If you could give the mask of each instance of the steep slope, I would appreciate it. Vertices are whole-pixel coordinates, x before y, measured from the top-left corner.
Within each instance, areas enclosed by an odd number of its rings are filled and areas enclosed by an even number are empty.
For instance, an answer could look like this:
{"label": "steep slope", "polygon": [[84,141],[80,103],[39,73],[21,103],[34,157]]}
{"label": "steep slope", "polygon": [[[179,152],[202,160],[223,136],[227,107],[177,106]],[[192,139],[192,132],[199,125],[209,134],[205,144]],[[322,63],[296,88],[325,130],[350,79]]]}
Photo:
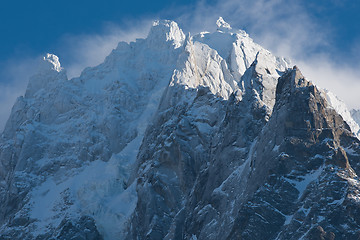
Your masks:
{"label": "steep slope", "polygon": [[[139,237],[143,239],[181,239],[185,230],[187,220],[185,216],[196,216],[196,212],[201,210],[204,203],[198,198],[207,198],[211,191],[228,176],[232,169],[238,166],[243,160],[235,160],[237,154],[245,158],[252,141],[270,116],[273,104],[269,99],[275,98],[275,91],[277,79],[286,66],[270,53],[262,48],[253,57],[253,62],[245,73],[237,75],[243,76],[240,80],[236,80],[236,76],[229,70],[227,62],[213,50],[215,56],[208,53],[209,46],[195,40],[199,36],[187,40],[184,56],[186,66],[180,66],[175,71],[170,83],[164,94],[158,110],[153,121],[147,130],[138,156],[137,187],[139,198],[130,228],[131,233],[127,238],[132,239]],[[209,192],[193,195],[199,184],[209,184]],[[234,37],[234,41],[238,41],[237,33],[227,32],[227,37]],[[231,131],[235,142],[226,141],[227,135]],[[240,115],[233,116],[231,111],[236,111]],[[236,126],[237,132],[233,132],[232,126]],[[209,175],[213,177],[206,183]],[[225,34],[219,30],[217,34]]]}
{"label": "steep slope", "polygon": [[[55,55],[48,54],[40,65],[38,73],[30,79],[25,96],[18,99],[1,138],[1,220],[2,225],[1,232],[3,238],[65,237],[70,234],[98,238],[99,232],[107,239],[121,238],[123,229],[118,227],[125,224],[127,218],[132,212],[137,200],[137,195],[134,184],[128,186],[127,182],[147,125],[155,113],[163,94],[160,109],[166,108],[172,102],[166,100],[168,95],[179,106],[195,96],[179,89],[179,85],[196,92],[200,89],[208,89],[219,98],[226,100],[236,90],[240,98],[243,91],[238,85],[239,79],[244,72],[236,64],[244,66],[255,59],[257,50],[269,53],[254,43],[246,34],[237,30],[231,31],[222,29],[220,23],[218,32],[205,38],[213,43],[219,40],[217,34],[230,39],[222,46],[236,53],[235,42],[242,46],[242,54],[235,64],[225,60],[218,52],[224,53],[221,48],[213,49],[203,41],[195,41],[194,39],[203,39],[204,34],[187,38],[173,21],[155,21],[147,38],[130,44],[122,43],[106,58],[104,63],[96,67],[85,69],[79,78],[67,80],[65,69],[61,68],[59,60]],[[276,85],[275,75],[272,88]],[[84,232],[85,225],[89,230]]]}
{"label": "steep slope", "polygon": [[[256,90],[260,85],[253,84],[251,94],[244,94],[240,97],[235,92],[228,101],[221,100],[208,89],[199,89],[188,105],[182,104],[159,110],[153,126],[149,128],[143,143],[138,160],[141,164],[139,168],[138,191],[139,199],[132,222],[130,239],[221,239],[298,239],[302,237],[312,239],[322,236],[336,236],[342,239],[356,239],[359,220],[352,214],[359,206],[357,198],[359,187],[357,174],[359,170],[360,142],[353,134],[348,125],[327,101],[323,93],[304,78],[296,67],[284,74],[279,80],[276,91],[276,103],[272,114],[261,104]],[[249,80],[248,76],[253,76],[249,82],[258,83],[257,65],[262,65],[256,60],[243,76],[241,82]]]}
{"label": "steep slope", "polygon": [[[66,237],[65,227],[68,233],[72,231],[67,222],[75,221],[83,216],[90,216],[93,226],[95,221],[97,226],[91,229],[98,229],[106,237],[118,236],[122,229],[114,226],[120,226],[136,202],[136,194],[134,186],[123,193],[126,182],[148,122],[157,107],[163,92],[173,71],[184,40],[185,36],[175,23],[170,21],[157,21],[151,29],[147,39],[128,44],[121,42],[106,59],[104,63],[96,67],[85,69],[80,77],[67,81],[65,71],[61,68],[57,56],[47,55],[38,73],[30,79],[29,85],[24,97],[20,97],[14,107],[1,139],[1,175],[2,181],[1,192],[1,223],[4,224],[1,232],[11,239],[23,237],[32,238],[39,234],[44,234],[45,238],[59,234]],[[119,203],[123,201],[130,201],[124,208],[118,208]]]}
{"label": "steep slope", "polygon": [[356,196],[359,190],[358,177],[359,170],[358,166],[360,149],[358,139],[353,136],[349,127],[339,114],[330,107],[320,91],[303,77],[298,69],[294,68],[281,77],[277,86],[276,104],[271,118],[260,134],[252,153],[245,173],[247,181],[245,192],[248,196],[247,201],[240,208],[230,235],[228,239],[240,238],[247,239],[320,239],[321,234],[329,239],[333,236],[340,239],[354,239],[358,237],[359,220],[354,214],[360,206]]}
{"label": "steep slope", "polygon": [[318,89],[305,79],[297,68],[289,69],[289,61],[275,56],[254,42],[244,31],[234,29],[220,17],[217,31],[185,36],[176,23],[171,21],[155,21],[146,39],[139,39],[129,44],[121,41],[100,66],[85,69],[80,77],[68,80],[57,56],[49,54],[41,62],[38,73],[30,79],[25,95],[17,100],[0,140],[0,239],[259,239],[272,239],[327,238],[356,239],[359,227],[359,194],[360,154],[359,141],[355,136],[359,129],[344,105],[330,93]]}

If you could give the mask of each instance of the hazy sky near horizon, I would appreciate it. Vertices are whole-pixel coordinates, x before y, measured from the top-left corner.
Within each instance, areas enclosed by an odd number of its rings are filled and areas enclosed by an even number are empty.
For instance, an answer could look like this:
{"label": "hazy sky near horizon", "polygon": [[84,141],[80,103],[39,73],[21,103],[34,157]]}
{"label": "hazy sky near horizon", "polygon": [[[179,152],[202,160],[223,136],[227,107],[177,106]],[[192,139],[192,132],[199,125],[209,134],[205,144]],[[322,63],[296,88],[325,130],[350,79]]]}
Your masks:
{"label": "hazy sky near horizon", "polygon": [[215,30],[215,20],[221,16],[234,27],[246,30],[254,40],[276,54],[289,58],[303,71],[304,75],[321,87],[329,89],[345,101],[350,108],[360,108],[360,13],[360,1],[342,0],[293,1],[277,0],[211,0],[193,1],[189,0],[165,1],[118,1],[114,0],[102,1],[66,0],[58,2],[41,0],[35,1],[17,1],[3,2],[0,12],[0,131],[8,117],[12,106],[17,96],[24,94],[28,78],[35,70],[38,58],[48,52],[58,55],[63,66],[71,77],[79,75],[83,68],[101,63],[119,41],[132,41],[140,37],[145,37],[154,19],[169,19],[177,21],[184,31],[194,33],[206,30],[210,31]]}

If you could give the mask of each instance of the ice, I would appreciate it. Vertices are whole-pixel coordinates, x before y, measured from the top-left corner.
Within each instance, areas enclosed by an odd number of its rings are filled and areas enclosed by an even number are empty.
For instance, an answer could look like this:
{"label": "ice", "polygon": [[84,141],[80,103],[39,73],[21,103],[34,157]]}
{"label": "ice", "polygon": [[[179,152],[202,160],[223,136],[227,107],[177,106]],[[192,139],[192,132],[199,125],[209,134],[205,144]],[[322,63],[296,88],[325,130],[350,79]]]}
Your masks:
{"label": "ice", "polygon": [[190,239],[191,240],[197,240],[197,239],[196,235],[192,235]]}
{"label": "ice", "polygon": [[279,150],[280,145],[279,147],[279,145],[275,145],[273,149],[274,152],[278,152]]}
{"label": "ice", "polygon": [[324,166],[321,166],[321,167],[316,170],[315,170],[304,176],[301,176],[301,180],[297,180],[287,179],[287,181],[291,183],[298,191],[299,192],[298,199],[299,200],[310,183],[318,179],[324,169]]}
{"label": "ice", "polygon": [[291,220],[293,219],[293,215],[284,215],[286,220],[285,219],[284,225],[286,225],[290,224]]}

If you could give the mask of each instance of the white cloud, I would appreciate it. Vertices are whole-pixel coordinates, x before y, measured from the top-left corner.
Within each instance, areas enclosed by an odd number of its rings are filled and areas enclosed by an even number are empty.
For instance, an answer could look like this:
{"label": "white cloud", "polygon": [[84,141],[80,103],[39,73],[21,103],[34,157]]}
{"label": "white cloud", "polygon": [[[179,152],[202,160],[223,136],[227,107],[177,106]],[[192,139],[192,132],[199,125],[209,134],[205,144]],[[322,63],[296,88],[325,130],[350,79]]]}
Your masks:
{"label": "white cloud", "polygon": [[103,62],[104,60],[117,45],[121,41],[129,42],[137,40],[135,38],[144,38],[147,34],[152,22],[150,19],[143,19],[130,22],[123,23],[123,27],[110,23],[105,24],[104,28],[101,34],[66,35],[62,37],[59,49],[59,53],[62,57],[64,61],[60,60],[60,61],[64,62],[64,66],[67,71],[68,77],[70,78],[79,76],[82,70],[87,67],[95,66]]}
{"label": "white cloud", "polygon": [[351,66],[341,65],[337,64],[330,60],[330,58],[325,56],[319,56],[308,59],[305,61],[298,61],[298,65],[302,72],[304,76],[315,83],[319,87],[327,89],[336,94],[340,99],[346,103],[349,109],[355,108],[358,109],[360,108],[359,94],[360,94],[360,69],[349,67]]}
{"label": "white cloud", "polygon": [[[331,55],[320,50],[323,49],[329,49],[336,36],[334,36],[335,32],[330,26],[325,26],[319,25],[315,19],[309,14],[301,1],[298,2],[281,0],[255,0],[251,1],[243,0],[224,0],[211,5],[203,1],[198,4],[192,12],[188,8],[188,12],[179,17],[179,21],[186,25],[191,26],[188,31],[196,32],[207,29],[214,29],[216,20],[220,15],[233,26],[240,28],[244,28],[256,42],[268,49],[277,55],[286,57],[291,59],[293,64],[297,64],[306,77],[314,82],[320,87],[328,89],[334,93],[347,104],[349,108],[360,108],[359,94],[360,92],[360,71],[357,65],[348,65],[341,61],[341,55],[336,59]],[[352,56],[347,56],[357,62],[360,58],[358,54],[360,47],[360,40],[358,45],[353,46],[353,52]]]}
{"label": "white cloud", "polygon": [[[133,21],[130,23],[124,23],[125,29],[115,24],[107,23],[104,27],[102,34],[74,35],[65,34],[59,42],[58,52],[54,53],[61,56],[60,62],[66,70],[69,78],[79,76],[82,71],[86,67],[99,65],[109,53],[117,46],[118,42],[123,41],[129,42],[133,41],[137,38],[142,38],[146,36],[153,20],[147,19]],[[19,96],[24,95],[29,77],[33,75],[36,71],[38,63],[42,56],[23,56],[10,59],[4,64],[4,68],[1,73],[3,79],[7,80],[0,84],[0,131],[1,133],[10,114],[13,105]],[[65,65],[62,60],[65,60]],[[40,55],[46,55],[44,53]]]}
{"label": "white cloud", "polygon": [[219,1],[215,4],[207,4],[204,2],[199,2],[193,10],[189,9],[178,19],[181,25],[190,26],[189,31],[196,32],[210,29],[214,30],[216,20],[220,15],[233,26],[239,28],[243,28],[260,44],[278,54],[291,57],[294,55],[301,55],[312,51],[320,45],[324,46],[329,44],[327,41],[331,30],[318,26],[308,14],[305,8],[299,3],[284,1],[286,0],[255,0],[251,1],[245,0],[227,0],[223,1]]}
{"label": "white cloud", "polygon": [[24,94],[28,81],[28,77],[34,72],[36,68],[37,62],[39,58],[22,57],[20,58],[12,59],[7,61],[4,65],[6,70],[3,71],[2,77],[8,79],[7,83],[0,83],[0,131],[1,133],[10,114],[12,107],[16,100],[16,98]]}

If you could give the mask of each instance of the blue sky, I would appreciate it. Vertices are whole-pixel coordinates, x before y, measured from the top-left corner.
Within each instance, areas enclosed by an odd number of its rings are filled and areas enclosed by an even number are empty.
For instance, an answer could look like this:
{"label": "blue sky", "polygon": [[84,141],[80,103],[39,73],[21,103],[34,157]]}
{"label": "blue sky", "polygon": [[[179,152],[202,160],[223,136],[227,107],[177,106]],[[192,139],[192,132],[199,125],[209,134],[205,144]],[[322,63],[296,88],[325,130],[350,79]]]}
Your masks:
{"label": "blue sky", "polygon": [[[104,2],[79,0],[71,1],[66,0],[57,2],[42,0],[33,1],[16,0],[3,2],[0,11],[0,27],[1,31],[0,62],[4,63],[8,59],[18,55],[34,55],[44,52],[58,50],[64,35],[101,34],[105,25],[111,23],[127,28],[130,20],[137,20],[143,18],[153,19],[158,18],[172,18],[177,20],[185,13],[194,9],[196,5],[202,2],[214,7],[217,1],[193,1],[189,0],[175,1],[123,1],[109,0]],[[328,51],[332,54],[342,54],[345,62],[350,57],[356,57],[352,51],[352,46],[360,41],[360,1],[345,0],[341,1],[327,0],[320,0],[314,1],[307,0],[303,1],[293,1],[301,5],[310,17],[322,27],[324,32],[329,30],[329,40],[331,45],[320,50]],[[248,27],[235,19],[227,19],[243,28]],[[291,7],[292,2],[270,1],[271,2],[281,2]],[[238,7],[247,8],[242,3]],[[282,17],[286,20],[285,12]],[[239,1],[244,3],[253,1]],[[279,12],[285,10],[279,8]],[[223,16],[226,20],[228,16]]]}
{"label": "blue sky", "polygon": [[28,78],[34,70],[37,58],[47,52],[54,53],[59,56],[62,64],[68,70],[69,76],[77,76],[84,67],[98,64],[121,40],[130,41],[138,37],[145,37],[152,20],[163,18],[175,20],[185,32],[195,33],[202,30],[214,30],[216,19],[221,16],[233,26],[247,31],[254,40],[279,55],[290,58],[294,64],[299,65],[305,75],[322,87],[328,88],[343,99],[351,107],[360,108],[360,101],[357,101],[357,94],[360,90],[360,23],[360,1],[340,0],[295,1],[275,0],[213,0],[193,1],[189,0],[175,1],[117,1],[113,0],[105,1],[51,1],[39,0],[35,1],[16,0],[3,2],[0,12],[0,130],[16,97],[24,93]]}

